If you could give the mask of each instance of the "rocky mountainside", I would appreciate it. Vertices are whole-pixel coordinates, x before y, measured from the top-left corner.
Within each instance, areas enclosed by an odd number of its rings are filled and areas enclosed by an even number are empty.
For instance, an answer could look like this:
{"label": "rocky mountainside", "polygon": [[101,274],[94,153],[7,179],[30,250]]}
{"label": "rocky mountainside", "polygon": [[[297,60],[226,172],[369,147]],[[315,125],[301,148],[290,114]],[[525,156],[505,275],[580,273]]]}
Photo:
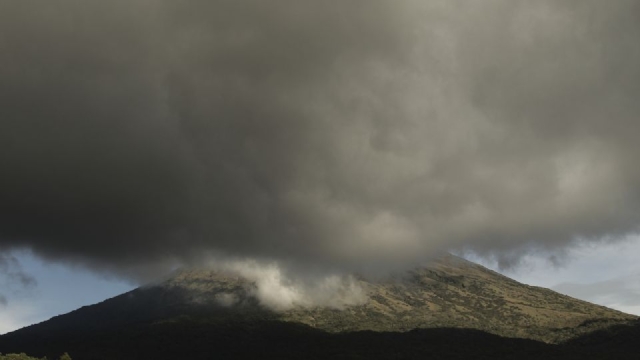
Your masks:
{"label": "rocky mountainside", "polygon": [[[640,326],[636,317],[559,294],[547,289],[524,285],[483,267],[454,256],[449,255],[408,272],[373,281],[360,277],[355,284],[367,295],[362,303],[341,308],[296,306],[283,311],[274,311],[264,307],[256,296],[256,284],[246,278],[210,270],[182,269],[166,281],[143,287],[91,306],[0,336],[0,353],[25,352],[38,356],[53,355],[67,351],[87,359],[172,358],[183,356],[186,348],[191,358],[199,359],[218,358],[209,354],[224,352],[234,358],[252,358],[266,350],[283,358],[309,357],[306,348],[316,348],[317,353],[333,357],[337,354],[358,354],[367,358],[389,358],[387,343],[400,354],[408,351],[420,358],[426,355],[450,354],[463,357],[485,351],[494,359],[528,349],[537,353],[565,359],[571,354],[592,354],[581,339],[607,339],[597,349],[603,354],[607,354],[609,344],[617,342],[608,329],[613,329],[622,334],[635,333]],[[635,340],[628,345],[635,350]],[[253,350],[246,350],[249,343]]]}
{"label": "rocky mountainside", "polygon": [[[525,285],[474,263],[452,255],[448,255],[406,273],[375,281],[359,278],[357,284],[366,293],[367,299],[365,303],[344,308],[318,307],[295,307],[286,311],[270,314],[276,319],[305,325],[330,332],[360,331],[364,330],[401,332],[419,328],[462,328],[477,329],[503,336],[533,339],[553,343],[557,343],[601,328],[635,319],[634,316],[566,296],[544,288]],[[194,303],[224,304],[239,312],[257,303],[252,296],[254,284],[238,276],[227,276],[213,271],[197,270],[184,270],[162,285],[187,291]]]}

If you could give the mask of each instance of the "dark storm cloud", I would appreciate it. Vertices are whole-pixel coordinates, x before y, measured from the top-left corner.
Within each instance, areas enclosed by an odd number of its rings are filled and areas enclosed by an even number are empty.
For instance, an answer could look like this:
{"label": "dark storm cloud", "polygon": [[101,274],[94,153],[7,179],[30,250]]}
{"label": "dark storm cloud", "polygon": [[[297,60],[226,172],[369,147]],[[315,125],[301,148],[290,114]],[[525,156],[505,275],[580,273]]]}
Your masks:
{"label": "dark storm cloud", "polygon": [[635,137],[639,133],[640,57],[638,5],[635,1],[535,1],[199,1],[134,1],[3,2],[0,6],[0,225],[2,247],[30,247],[41,256],[120,271],[144,272],[174,261],[189,261],[209,252],[241,256],[305,260],[336,264],[394,263],[416,260],[442,250],[468,248],[481,252],[517,253],[525,248],[562,248],[577,238],[615,237],[637,231],[640,220],[640,172],[633,162],[640,149]]}

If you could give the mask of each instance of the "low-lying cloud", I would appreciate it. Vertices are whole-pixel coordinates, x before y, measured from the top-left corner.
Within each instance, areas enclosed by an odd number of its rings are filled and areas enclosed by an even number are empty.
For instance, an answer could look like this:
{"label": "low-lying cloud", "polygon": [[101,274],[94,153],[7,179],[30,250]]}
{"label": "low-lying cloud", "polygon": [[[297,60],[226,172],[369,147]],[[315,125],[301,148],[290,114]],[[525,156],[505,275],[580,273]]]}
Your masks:
{"label": "low-lying cloud", "polygon": [[[303,272],[295,272],[275,262],[267,263],[250,260],[235,260],[219,260],[212,262],[209,266],[220,271],[235,274],[251,281],[253,286],[248,290],[262,305],[273,310],[280,311],[288,310],[297,307],[327,307],[341,309],[348,306],[366,303],[367,293],[353,276],[340,274],[327,274]],[[240,300],[234,294],[224,293],[217,296],[218,302],[224,306],[234,305]]]}
{"label": "low-lying cloud", "polygon": [[[201,262],[175,272],[165,279],[166,282],[153,282],[149,285],[165,286],[169,288],[179,287],[191,292],[190,301],[197,304],[214,302],[223,307],[232,307],[258,304],[265,308],[278,312],[299,308],[324,308],[343,309],[350,306],[365,304],[368,300],[368,294],[372,288],[363,275],[346,274],[340,268],[330,269],[326,267],[299,265],[294,261],[272,260],[262,260],[221,256],[208,256],[206,262]],[[368,280],[375,280],[374,276],[368,276]],[[390,275],[385,273],[385,277]]]}
{"label": "low-lying cloud", "polygon": [[[640,105],[640,29],[638,1],[563,1],[384,1],[228,0],[179,2],[138,0],[41,2],[26,0],[0,3],[0,249],[29,248],[46,259],[77,263],[131,277],[144,277],[176,264],[200,261],[211,253],[337,268],[381,267],[412,263],[441,251],[464,248],[483,254],[562,249],[576,240],[615,239],[637,231],[640,220],[640,173],[637,163]],[[284,286],[279,294],[288,302],[305,301]],[[262,281],[279,281],[274,272]]]}

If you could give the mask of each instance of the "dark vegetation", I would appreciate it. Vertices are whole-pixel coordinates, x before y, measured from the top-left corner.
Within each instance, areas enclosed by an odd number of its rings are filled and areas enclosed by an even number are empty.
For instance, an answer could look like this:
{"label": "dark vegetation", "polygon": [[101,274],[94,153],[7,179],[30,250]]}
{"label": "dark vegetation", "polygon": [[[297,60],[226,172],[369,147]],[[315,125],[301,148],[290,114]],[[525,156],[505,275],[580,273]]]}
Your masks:
{"label": "dark vegetation", "polygon": [[405,332],[373,332],[369,331],[334,334],[315,329],[304,325],[274,321],[242,322],[221,323],[185,317],[151,324],[138,324],[119,329],[105,329],[90,333],[76,332],[56,333],[42,332],[26,335],[16,332],[0,337],[0,352],[27,352],[38,357],[47,356],[51,358],[67,350],[78,359],[95,360],[120,359],[346,359],[515,359],[637,359],[640,352],[640,323],[630,326],[618,326],[575,339],[566,343],[555,345],[524,339],[506,338],[476,330],[466,329],[424,329]]}
{"label": "dark vegetation", "polygon": [[[0,352],[0,360],[47,360],[47,357],[37,358],[29,356],[24,353],[14,353],[3,355]],[[65,353],[59,357],[59,360],[72,360],[72,359],[68,353]]]}

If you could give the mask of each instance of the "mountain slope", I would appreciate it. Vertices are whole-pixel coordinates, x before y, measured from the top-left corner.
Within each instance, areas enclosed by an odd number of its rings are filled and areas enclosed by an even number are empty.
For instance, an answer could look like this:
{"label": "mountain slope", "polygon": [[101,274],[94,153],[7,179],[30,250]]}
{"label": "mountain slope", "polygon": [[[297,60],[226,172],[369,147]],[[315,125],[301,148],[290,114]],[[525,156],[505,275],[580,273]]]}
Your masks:
{"label": "mountain slope", "polygon": [[[368,296],[364,304],[338,309],[326,307],[298,307],[274,315],[276,319],[304,324],[330,332],[359,331],[365,330],[382,331],[407,331],[418,328],[472,328],[504,336],[526,338],[555,343],[607,326],[634,319],[634,316],[566,296],[547,289],[525,285],[478,265],[455,256],[448,255],[419,268],[379,281],[358,280],[358,284]],[[239,306],[251,298],[251,283],[242,278],[224,276],[212,271],[193,270],[182,272],[164,285],[191,292],[194,302],[200,303],[225,299],[234,299]]]}
{"label": "mountain slope", "polygon": [[[162,283],[142,287],[95,305],[84,307],[65,315],[0,336],[0,352],[26,352],[41,356],[74,351],[86,358],[104,359],[125,358],[138,346],[148,347],[139,350],[148,354],[162,348],[167,349],[154,357],[171,358],[168,354],[187,346],[207,359],[215,343],[217,352],[226,347],[242,352],[244,343],[253,343],[261,349],[271,348],[268,339],[274,336],[317,347],[326,342],[326,349],[358,349],[366,341],[396,341],[395,346],[431,341],[427,337],[445,333],[458,338],[463,343],[481,338],[509,349],[528,348],[554,353],[561,350],[539,343],[477,334],[477,330],[506,337],[517,337],[551,343],[557,343],[586,336],[594,331],[633,323],[637,317],[564,296],[546,289],[524,285],[471,262],[449,255],[406,273],[375,281],[358,278],[357,285],[368,295],[365,303],[340,309],[325,307],[296,307],[283,311],[273,311],[263,307],[255,296],[256,284],[245,278],[209,270],[183,270]],[[442,350],[457,354],[458,349],[453,346]],[[129,358],[141,358],[140,354]],[[292,357],[300,355],[294,351]]]}

